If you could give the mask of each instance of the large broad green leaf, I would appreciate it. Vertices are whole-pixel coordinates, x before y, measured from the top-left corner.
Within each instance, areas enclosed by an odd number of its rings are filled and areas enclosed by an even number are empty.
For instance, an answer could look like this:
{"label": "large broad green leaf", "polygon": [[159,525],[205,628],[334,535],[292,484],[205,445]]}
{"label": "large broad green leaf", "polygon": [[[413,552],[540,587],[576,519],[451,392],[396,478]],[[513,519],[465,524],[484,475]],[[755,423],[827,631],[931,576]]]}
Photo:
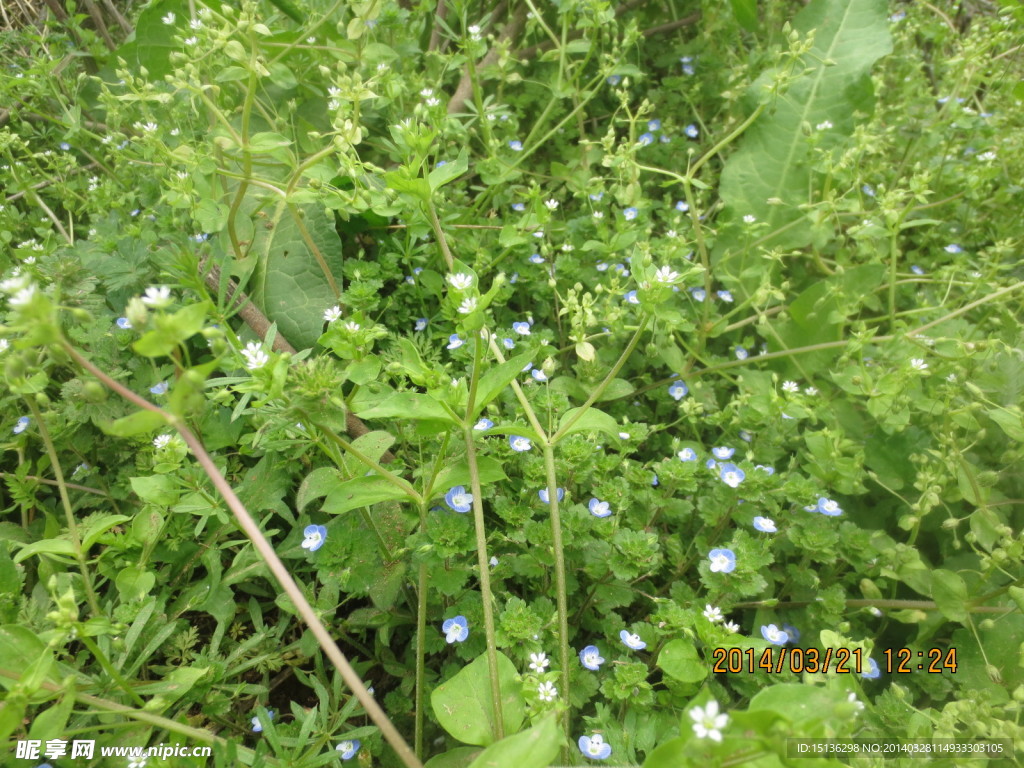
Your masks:
{"label": "large broad green leaf", "polygon": [[478,416],[483,408],[497,397],[522,371],[526,364],[531,361],[532,353],[524,353],[489,369],[480,379],[477,391],[477,396],[474,406],[474,417]]}
{"label": "large broad green leaf", "polygon": [[488,747],[471,763],[470,768],[505,768],[510,765],[519,768],[547,768],[556,757],[562,740],[555,722],[555,715],[549,715],[539,724],[523,732],[507,737]]}
{"label": "large broad green leaf", "polygon": [[[326,217],[320,205],[290,206],[279,204],[267,226],[257,226],[251,251],[259,256],[248,287],[250,297],[277,326],[281,334],[298,350],[314,346],[323,331],[323,314],[325,309],[337,303],[337,295],[332,285],[333,275],[341,275],[341,242],[330,219]],[[304,227],[320,258],[303,236]]]}
{"label": "large broad green leaf", "polygon": [[[443,490],[459,485],[469,487],[471,483],[471,477],[467,460],[462,458],[452,463],[448,463],[437,476],[433,488]],[[477,463],[478,474],[481,485],[492,483],[507,479],[500,462],[490,457],[480,456]]]}
{"label": "large broad green leaf", "polygon": [[[438,722],[449,734],[463,743],[486,746],[493,744],[496,740],[495,727],[496,721],[492,700],[488,664],[486,654],[482,654],[453,677],[436,688],[431,695],[431,705]],[[498,673],[504,728],[504,733],[511,734],[517,732],[524,719],[524,705],[521,695],[521,684],[517,680],[517,671],[511,660],[499,651],[498,655]]]}
{"label": "large broad green leaf", "polygon": [[400,500],[407,499],[407,494],[395,485],[379,476],[369,476],[356,478],[340,484],[328,494],[323,506],[323,511],[329,514],[340,514],[359,507],[367,506],[385,501]]}
{"label": "large broad green leaf", "polygon": [[385,419],[394,418],[416,420],[430,420],[456,423],[452,417],[437,400],[428,395],[408,392],[401,392],[392,395],[383,401],[369,408],[357,410],[357,415],[364,419]]}
{"label": "large broad green leaf", "polygon": [[[559,422],[559,439],[577,432],[602,432],[611,436],[616,436],[620,430],[618,423],[608,414],[593,407],[585,409],[579,408],[574,408],[564,413]],[[582,416],[576,417],[582,411]],[[571,422],[571,426],[566,427]]]}
{"label": "large broad green leaf", "polygon": [[663,647],[658,656],[657,665],[668,675],[674,679],[687,683],[699,683],[707,677],[708,671],[708,664],[700,659],[698,652],[693,642],[687,639],[678,638],[671,641]]}
{"label": "large broad green leaf", "polygon": [[[808,203],[808,190],[813,188],[811,167],[812,146],[806,130],[815,131],[819,148],[839,149],[853,132],[855,113],[869,113],[874,103],[869,74],[874,62],[891,51],[887,0],[815,0],[797,15],[792,26],[803,35],[814,30],[814,47],[802,63],[808,68],[768,109],[745,134],[736,152],[727,161],[722,172],[721,195],[733,221],[750,214],[770,226],[769,232],[789,227],[769,240],[768,246],[799,247],[811,243],[815,229],[798,206]],[[763,87],[775,74],[768,71],[752,86],[750,95],[755,102],[765,100]],[[817,130],[817,126],[831,124],[831,128]]]}

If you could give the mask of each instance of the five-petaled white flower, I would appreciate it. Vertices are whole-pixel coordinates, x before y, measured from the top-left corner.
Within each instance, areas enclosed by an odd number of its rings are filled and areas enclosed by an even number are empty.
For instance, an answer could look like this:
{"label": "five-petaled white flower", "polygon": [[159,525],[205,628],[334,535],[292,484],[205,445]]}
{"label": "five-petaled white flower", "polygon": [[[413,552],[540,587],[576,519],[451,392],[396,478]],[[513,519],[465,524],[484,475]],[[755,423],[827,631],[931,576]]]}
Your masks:
{"label": "five-petaled white flower", "polygon": [[334,306],[324,311],[324,320],[329,323],[336,321],[343,315],[340,306]]}
{"label": "five-petaled white flower", "polygon": [[709,738],[714,741],[721,742],[722,738],[721,730],[725,728],[729,721],[728,715],[719,712],[718,702],[712,698],[704,707],[695,707],[689,711],[689,716],[694,722],[692,727],[698,739]]}
{"label": "five-petaled white flower", "polygon": [[551,702],[556,698],[558,692],[556,687],[550,682],[545,681],[538,686],[538,696],[542,702]]}
{"label": "five-petaled white flower", "polygon": [[156,449],[161,449],[169,445],[172,439],[172,436],[168,434],[162,434],[157,437],[153,440],[153,444]]}
{"label": "five-petaled white flower", "polygon": [[249,342],[241,352],[242,356],[246,359],[246,368],[250,370],[256,370],[262,368],[269,360],[269,356],[262,348],[260,342]]}
{"label": "five-petaled white flower", "polygon": [[662,266],[657,271],[655,275],[656,282],[664,283],[674,283],[679,279],[680,275],[667,266]]}
{"label": "five-petaled white flower", "polygon": [[476,297],[467,297],[462,302],[458,308],[458,313],[467,315],[473,312],[477,307],[478,302]]}
{"label": "five-petaled white flower", "polygon": [[160,308],[168,306],[171,302],[169,286],[148,286],[142,298],[142,302],[149,307]]}
{"label": "five-petaled white flower", "polygon": [[456,290],[460,291],[469,289],[473,283],[473,276],[465,273],[456,273],[447,275],[447,282]]}
{"label": "five-petaled white flower", "polygon": [[559,202],[553,198],[545,201],[545,205],[548,209],[552,211],[556,210],[559,206]]}
{"label": "five-petaled white flower", "polygon": [[707,604],[703,612],[704,617],[707,618],[710,622],[715,623],[722,621],[724,618],[720,608]]}
{"label": "five-petaled white flower", "polygon": [[910,364],[911,368],[921,371],[928,369],[928,364],[922,359],[918,358],[910,359]]}
{"label": "five-petaled white flower", "polygon": [[784,391],[790,393],[794,393],[799,391],[799,385],[794,381],[788,380],[783,383],[782,387]]}
{"label": "five-petaled white flower", "polygon": [[543,673],[550,663],[545,653],[530,653],[530,662],[529,666],[531,670],[539,674]]}
{"label": "five-petaled white flower", "polygon": [[730,633],[737,633],[740,629],[739,625],[732,621],[728,621],[723,625]]}
{"label": "five-petaled white flower", "polygon": [[162,22],[166,25],[171,25],[175,23],[176,17],[173,12],[170,12],[161,18]]}

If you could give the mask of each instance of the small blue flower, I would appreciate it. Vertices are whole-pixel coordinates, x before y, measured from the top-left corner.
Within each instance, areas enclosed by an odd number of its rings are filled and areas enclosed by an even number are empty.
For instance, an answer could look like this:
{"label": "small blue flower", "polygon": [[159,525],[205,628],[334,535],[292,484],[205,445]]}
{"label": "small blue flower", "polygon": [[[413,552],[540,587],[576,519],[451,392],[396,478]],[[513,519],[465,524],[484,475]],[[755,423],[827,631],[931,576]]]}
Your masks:
{"label": "small blue flower", "polygon": [[503,338],[503,346],[507,349],[512,350],[515,346],[515,341],[511,338],[505,337],[507,338]]}
{"label": "small blue flower", "polygon": [[705,463],[707,469],[713,469],[717,466],[717,462],[712,458],[708,458]]}
{"label": "small blue flower", "polygon": [[841,515],[843,511],[837,502],[833,500],[822,497],[818,499],[816,510],[822,514],[828,516],[836,516]]}
{"label": "small blue flower", "polygon": [[588,505],[589,510],[595,517],[602,518],[610,516],[612,512],[608,501],[601,501],[596,498],[591,498]]}
{"label": "small blue flower", "polygon": [[730,549],[713,549],[709,554],[709,559],[711,563],[710,568],[712,572],[730,573],[736,568],[736,556]]}
{"label": "small blue flower", "polygon": [[415,280],[414,276],[410,275],[409,275],[405,277],[405,282],[410,285],[415,285]]}
{"label": "small blue flower", "polygon": [[12,430],[13,434],[20,434],[24,432],[28,427],[31,421],[30,417],[22,416],[18,420]]}
{"label": "small blue flower", "polygon": [[659,137],[660,143],[665,144],[669,143],[671,142],[671,138],[668,134],[663,134]]}
{"label": "small blue flower", "polygon": [[512,450],[518,452],[522,452],[529,451],[532,447],[532,443],[528,438],[519,436],[509,436],[509,443]]}
{"label": "small blue flower", "polygon": [[513,151],[519,152],[523,150],[523,145],[521,141],[517,140],[512,140],[508,142],[509,148]]}
{"label": "small blue flower", "polygon": [[129,320],[125,317],[121,317],[116,320],[116,325],[123,330],[127,330],[132,329],[132,325]]}
{"label": "small blue flower", "polygon": [[[263,725],[259,722],[259,718],[254,716],[251,721],[252,725],[252,731],[256,733],[260,733],[263,729]],[[268,710],[266,719],[269,721],[273,720],[275,714],[274,710]]]}
{"label": "small blue flower", "polygon": [[689,211],[689,206],[687,202],[681,200],[676,202],[675,207],[676,210],[682,213],[685,213]]}
{"label": "small blue flower", "polygon": [[771,518],[760,516],[756,516],[753,520],[753,526],[759,531],[769,533],[777,532],[777,526]]}
{"label": "small blue flower", "polygon": [[611,754],[612,750],[611,746],[603,741],[603,737],[599,734],[594,734],[593,737],[581,736],[578,741],[578,745],[581,752],[585,757],[594,760],[606,760]]}
{"label": "small blue flower", "polygon": [[165,381],[163,381],[158,383],[149,389],[150,392],[155,395],[163,395],[168,391],[169,387],[168,383]]}
{"label": "small blue flower", "polygon": [[[538,490],[538,494],[541,501],[545,503],[550,503],[550,494],[547,488]],[[564,497],[564,488],[556,488],[556,495],[557,499],[560,503]]]}
{"label": "small blue flower", "polygon": [[800,632],[792,624],[785,623],[781,626],[788,636],[790,642],[795,643],[799,641],[800,637]]}
{"label": "small blue flower", "polygon": [[467,639],[469,631],[468,622],[464,616],[459,615],[443,621],[442,630],[446,635],[446,640],[449,645],[455,642],[463,642]]}
{"label": "small blue flower", "polygon": [[545,261],[543,257],[539,254],[535,253],[530,256],[528,260],[534,264],[543,264]]}
{"label": "small blue flower", "polygon": [[613,74],[607,77],[606,80],[607,83],[612,86],[617,86],[621,82],[622,76]]}
{"label": "small blue flower", "polygon": [[601,200],[603,197],[603,192],[599,192],[597,193],[593,193],[589,194],[589,199],[596,202]]}
{"label": "small blue flower", "polygon": [[869,657],[868,662],[868,668],[861,672],[862,677],[869,679],[879,679],[881,672],[879,665],[874,659]]}
{"label": "small blue flower", "polygon": [[762,465],[756,465],[755,469],[763,472],[770,476],[774,474],[775,472],[774,468],[770,466]]}
{"label": "small blue flower", "polygon": [[548,378],[545,372],[541,369],[535,369],[531,371],[531,375],[536,381],[541,382],[547,381]]}
{"label": "small blue flower", "polygon": [[627,647],[633,650],[642,650],[648,645],[642,640],[638,634],[632,634],[627,630],[624,629],[620,631],[620,639]]}
{"label": "small blue flower", "polygon": [[734,299],[730,291],[726,290],[717,290],[717,296],[723,301],[729,303],[733,303]]}
{"label": "small blue flower", "polygon": [[741,347],[735,347],[735,355],[738,360],[746,360],[748,357],[748,352],[745,348]]}
{"label": "small blue flower", "polygon": [[71,149],[71,145],[67,142],[61,142],[59,146],[61,150],[65,151],[69,151]]}
{"label": "small blue flower", "polygon": [[651,484],[652,486],[657,487],[659,484],[659,479],[657,474],[655,473],[652,477]]}
{"label": "small blue flower", "polygon": [[698,127],[694,124],[690,124],[685,127],[684,132],[686,136],[692,139],[696,139],[699,135],[699,131]]}
{"label": "small blue flower", "polygon": [[625,220],[629,221],[633,220],[637,217],[638,213],[638,209],[635,207],[628,207],[623,210],[623,215]]}
{"label": "small blue flower", "polygon": [[642,146],[647,146],[654,143],[655,139],[652,133],[648,132],[644,132],[638,139],[638,143]]}
{"label": "small blue flower", "polygon": [[761,633],[764,639],[773,644],[778,645],[783,645],[787,643],[789,639],[788,635],[785,631],[780,629],[775,624],[761,625]]}
{"label": "small blue flower", "polygon": [[428,322],[428,318],[418,318],[415,322],[414,331],[420,332],[426,329]]}
{"label": "small blue flower", "polygon": [[341,760],[346,761],[352,759],[357,753],[362,743],[356,739],[351,740],[345,740],[336,746],[336,750],[341,753]]}
{"label": "small blue flower", "polygon": [[525,211],[525,204],[521,202],[517,202],[512,204],[512,210],[517,212],[521,212]]}
{"label": "small blue flower", "polygon": [[752,441],[752,437],[751,433],[746,430],[741,429],[738,433],[740,438],[746,442],[750,443]]}
{"label": "small blue flower", "polygon": [[706,298],[706,290],[699,288],[691,288],[690,292],[693,298],[698,302],[704,302]]}
{"label": "small blue flower", "polygon": [[647,126],[649,131],[660,131],[662,126],[660,119],[652,119],[648,121]]}
{"label": "small blue flower", "polygon": [[694,462],[698,459],[696,452],[691,448],[687,447],[679,451],[677,455],[680,460],[684,462]]}
{"label": "small blue flower", "polygon": [[449,507],[456,512],[461,513],[466,513],[470,511],[473,499],[473,495],[465,492],[465,487],[460,485],[452,488],[445,494],[445,500]]}
{"label": "small blue flower", "polygon": [[680,58],[683,75],[692,76],[695,74],[695,69],[693,64],[694,58],[693,56],[684,56]]}
{"label": "small blue flower", "polygon": [[632,290],[624,294],[625,301],[630,304],[639,305],[639,301],[636,290]]}
{"label": "small blue flower", "polygon": [[597,671],[605,660],[600,654],[599,650],[596,646],[590,645],[584,648],[579,654],[581,662],[586,669],[593,671]]}
{"label": "small blue flower", "polygon": [[863,184],[860,190],[866,195],[870,197],[876,197],[876,192],[872,186],[868,184]]}
{"label": "small blue flower", "polygon": [[962,247],[958,244],[948,244],[944,249],[946,253],[953,254],[958,254],[963,252]]}
{"label": "small blue flower", "polygon": [[327,530],[325,526],[312,524],[306,527],[303,532],[305,538],[301,545],[302,548],[307,549],[311,552],[315,552],[323,546],[327,535]]}
{"label": "small blue flower", "polygon": [[530,335],[531,329],[529,322],[523,321],[519,321],[512,324],[513,331],[521,335]]}
{"label": "small blue flower", "polygon": [[920,276],[925,274],[925,270],[918,265],[911,265],[911,272],[916,275]]}
{"label": "small blue flower", "polygon": [[465,342],[461,339],[457,333],[449,335],[449,343],[446,348],[450,350],[456,349],[462,346]]}
{"label": "small blue flower", "polygon": [[671,384],[668,390],[671,397],[677,401],[678,401],[688,394],[688,388],[684,382],[676,381]]}
{"label": "small blue flower", "polygon": [[486,418],[481,418],[474,426],[475,430],[483,431],[491,428],[494,426],[494,422]]}
{"label": "small blue flower", "polygon": [[720,471],[720,477],[729,487],[736,488],[745,479],[745,475],[744,471],[731,462],[720,465],[719,469]]}
{"label": "small blue flower", "polygon": [[734,455],[735,451],[732,447],[716,447],[712,449],[713,455],[718,459],[725,460],[730,458]]}

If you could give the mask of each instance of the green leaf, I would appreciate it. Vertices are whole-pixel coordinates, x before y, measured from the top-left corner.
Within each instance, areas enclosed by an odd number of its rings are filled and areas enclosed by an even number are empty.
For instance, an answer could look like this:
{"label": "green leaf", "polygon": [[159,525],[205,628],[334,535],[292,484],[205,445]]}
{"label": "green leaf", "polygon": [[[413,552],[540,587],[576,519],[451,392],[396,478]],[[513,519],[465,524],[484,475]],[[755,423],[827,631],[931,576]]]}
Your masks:
{"label": "green leaf", "polygon": [[442,421],[455,424],[454,420],[438,401],[428,395],[408,392],[396,393],[374,407],[356,412],[360,418],[369,419],[397,418],[401,419]]}
{"label": "green leaf", "polygon": [[130,516],[115,514],[102,514],[90,518],[87,526],[82,534],[82,545],[83,551],[87,552],[92,545],[98,540],[100,536],[111,528],[124,522],[132,520]]}
{"label": "green leaf", "polygon": [[522,371],[525,366],[532,360],[533,353],[529,352],[517,356],[487,370],[478,382],[477,397],[474,407],[473,418],[477,417],[486,405],[493,401]]}
{"label": "green leaf", "polygon": [[65,694],[57,703],[37,715],[32,722],[28,738],[44,741],[62,738],[75,701],[74,696]]}
{"label": "green leaf", "polygon": [[740,26],[750,32],[756,32],[758,28],[757,0],[729,0],[735,17]]}
{"label": "green leaf", "polygon": [[15,566],[9,550],[9,545],[4,541],[0,539],[0,595],[14,595],[21,591],[22,583],[22,577],[20,572]]}
{"label": "green leaf", "polygon": [[[482,654],[453,677],[436,688],[431,695],[431,705],[438,723],[453,737],[464,743],[485,746],[495,743],[495,719],[486,654]],[[520,684],[517,679],[518,674],[514,665],[508,657],[498,652],[498,675],[504,727],[504,733],[511,734],[517,732],[525,716]]]}
{"label": "green leaf", "polygon": [[[47,651],[47,647],[34,632],[25,627],[18,625],[9,624],[0,627],[0,659],[4,668],[17,672],[21,672],[28,669],[40,659]],[[11,690],[18,682],[5,676],[0,676],[0,686],[7,690]]]}
{"label": "green leaf", "polygon": [[288,146],[293,142],[279,133],[269,132],[260,132],[253,135],[250,139],[248,147],[250,152],[254,154],[265,154]]}
{"label": "green leaf", "polygon": [[398,487],[380,477],[372,476],[356,478],[342,483],[329,493],[323,505],[323,511],[329,514],[340,514],[359,507],[367,506],[385,501],[408,500],[408,495]]}
{"label": "green leaf", "polygon": [[36,554],[46,554],[61,555],[73,557],[75,553],[73,543],[67,539],[47,539],[24,546],[13,558],[14,563],[19,563]]}
{"label": "green leaf", "polygon": [[[352,447],[374,462],[378,463],[387,451],[395,442],[395,437],[385,431],[373,431],[362,435],[352,442]],[[358,464],[361,471],[365,471],[365,465],[346,454],[346,461],[349,465]]]}
{"label": "green leaf", "polygon": [[482,751],[477,747],[467,747],[463,746],[452,749],[433,757],[424,764],[424,768],[467,768]]}
{"label": "green leaf", "polygon": [[[464,457],[455,462],[448,464],[438,475],[434,484],[434,489],[446,489],[460,485],[467,487],[471,485],[471,478],[468,463]],[[479,456],[477,461],[479,481],[483,485],[497,482],[507,479],[500,462],[490,457],[484,456]]]}
{"label": "green leaf", "polygon": [[158,697],[165,709],[183,696],[205,677],[209,674],[209,667],[178,667],[172,671],[160,681],[136,687],[136,691],[141,695],[145,696]]}
{"label": "green leaf", "polygon": [[462,175],[468,170],[468,149],[464,146],[458,157],[455,161],[450,161],[430,172],[428,178],[430,189],[433,192]]}
{"label": "green leaf", "polygon": [[335,467],[322,467],[311,471],[301,483],[296,496],[296,511],[302,513],[310,502],[316,499],[325,497],[340,486],[344,481],[342,474]]}
{"label": "green leaf", "polygon": [[118,437],[129,437],[158,430],[167,425],[167,420],[163,414],[147,410],[140,410],[135,413],[112,422],[101,424],[103,431],[110,435]]}
{"label": "green leaf", "polygon": [[208,301],[187,306],[172,315],[154,315],[155,328],[147,332],[132,345],[135,352],[148,357],[156,357],[168,355],[178,346],[202,330],[209,307]]}
{"label": "green leaf", "polygon": [[556,725],[555,715],[549,715],[538,724],[525,731],[509,736],[489,746],[471,763],[470,768],[505,768],[510,765],[519,768],[545,768],[550,765],[557,755],[562,742],[562,738]]}
{"label": "green leaf", "polygon": [[[887,0],[815,0],[797,15],[792,26],[803,35],[815,30],[814,47],[801,63],[806,69],[747,131],[738,148],[726,161],[721,178],[721,195],[735,220],[751,214],[771,232],[787,226],[788,230],[760,243],[765,247],[800,247],[812,242],[813,232],[809,220],[804,225],[791,226],[806,216],[798,207],[809,202],[807,190],[812,190],[812,144],[805,133],[828,120],[834,127],[818,132],[819,146],[827,150],[841,148],[854,129],[854,114],[870,113],[874,101],[869,75],[874,62],[891,51]],[[756,103],[766,98],[764,87],[776,73],[766,72],[751,88],[751,100]]]}
{"label": "green leaf", "polygon": [[998,407],[988,410],[987,414],[992,420],[996,422],[1008,437],[1019,442],[1024,442],[1024,415],[1019,407],[1015,406],[1007,408]]}
{"label": "green leaf", "polygon": [[172,478],[165,475],[155,475],[147,477],[133,477],[129,479],[133,491],[144,501],[161,506],[166,506],[178,501],[178,492]]}
{"label": "green leaf", "polygon": [[147,595],[155,584],[155,574],[139,566],[129,566],[122,569],[115,578],[115,583],[122,600],[129,601],[140,599]]}
{"label": "green leaf", "polygon": [[708,665],[700,658],[697,650],[692,641],[681,637],[671,641],[664,646],[659,654],[657,664],[665,673],[674,679],[686,683],[699,683],[707,677],[708,671]]}
{"label": "green leaf", "polygon": [[936,569],[931,572],[931,595],[941,613],[947,618],[953,621],[964,622],[968,616],[966,604],[968,597],[967,587],[962,577],[952,571],[941,569]]}
{"label": "green leaf", "polygon": [[563,434],[562,429],[574,418],[576,414],[584,410],[583,408],[574,408],[564,413],[559,422],[559,428],[557,433],[560,438],[579,432],[588,432],[593,431],[602,432],[615,437],[621,429],[613,417],[593,407],[588,407],[581,417],[573,423]]}
{"label": "green leaf", "polygon": [[431,192],[430,184],[427,179],[411,175],[406,167],[402,167],[397,170],[385,173],[384,177],[388,187],[400,193],[407,194],[425,203],[430,200]]}

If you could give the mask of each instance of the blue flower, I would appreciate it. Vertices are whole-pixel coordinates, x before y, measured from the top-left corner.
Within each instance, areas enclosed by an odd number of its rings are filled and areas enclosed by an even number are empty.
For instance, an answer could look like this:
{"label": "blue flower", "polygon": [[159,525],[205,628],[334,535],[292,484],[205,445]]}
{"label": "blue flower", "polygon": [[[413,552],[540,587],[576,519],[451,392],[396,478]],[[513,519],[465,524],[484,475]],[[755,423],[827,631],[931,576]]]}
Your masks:
{"label": "blue flower", "polygon": [[745,348],[741,347],[735,347],[735,355],[738,360],[746,360],[748,357],[748,352]]}
{"label": "blue flower", "polygon": [[696,288],[691,288],[690,291],[691,294],[694,299],[699,302],[704,302],[706,298],[706,292],[704,289]]}
{"label": "blue flower", "polygon": [[612,750],[611,746],[603,741],[603,737],[599,734],[594,734],[593,737],[581,736],[578,741],[579,748],[582,754],[586,757],[593,760],[606,760],[611,754]]}
{"label": "blue flower", "polygon": [[659,138],[660,142],[664,144],[670,143],[671,139],[671,137],[670,136],[666,134],[662,134]]}
{"label": "blue flower", "polygon": [[425,330],[427,326],[428,322],[428,318],[418,318],[415,322],[414,331],[419,332]]}
{"label": "blue flower", "polygon": [[521,335],[530,335],[531,329],[529,322],[523,321],[519,321],[512,324],[513,331]]}
{"label": "blue flower", "polygon": [[730,462],[721,465],[719,468],[720,472],[720,477],[729,487],[736,488],[745,478],[745,472],[734,464]]}
{"label": "blue flower", "polygon": [[518,152],[523,150],[523,145],[521,141],[517,140],[512,140],[508,142],[509,148],[514,151]]}
{"label": "blue flower", "polygon": [[654,138],[653,134],[649,132],[644,132],[638,139],[638,143],[642,146],[646,146],[654,143]]}
{"label": "blue flower", "polygon": [[785,622],[782,626],[783,630],[787,633],[790,642],[795,642],[799,641],[800,637],[800,632],[792,625]]}
{"label": "blue flower", "polygon": [[542,369],[535,369],[531,371],[531,375],[536,381],[540,382],[547,381],[547,376]]}
{"label": "blue flower", "polygon": [[313,553],[323,546],[327,535],[327,530],[325,526],[317,525],[313,524],[306,527],[303,532],[305,538],[302,543],[301,547]]}
{"label": "blue flower", "polygon": [[685,127],[684,132],[689,138],[694,139],[698,138],[699,134],[699,128],[694,124],[690,124]]}
{"label": "blue flower", "polygon": [[623,210],[623,215],[626,221],[630,221],[636,218],[638,214],[638,209],[635,207],[628,207]]}
{"label": "blue flower", "polygon": [[621,76],[613,74],[607,77],[606,81],[609,85],[614,86],[618,85],[621,81]]}
{"label": "blue flower", "polygon": [[525,204],[521,202],[511,204],[512,209],[517,212],[521,212],[525,211]]}
{"label": "blue flower", "polygon": [[690,76],[694,75],[695,71],[693,64],[694,58],[695,57],[687,55],[680,58],[680,61],[682,65],[682,70],[685,75]]}
{"label": "blue flower", "polygon": [[925,274],[925,270],[918,265],[911,265],[911,272],[916,275],[920,276]]}
{"label": "blue flower", "polygon": [[647,126],[649,131],[657,131],[661,130],[662,124],[660,119],[652,119],[648,121]]}
{"label": "blue flower", "polygon": [[513,349],[515,346],[515,341],[511,338],[505,337],[507,338],[503,338],[503,346],[507,349]]}
{"label": "blue flower", "polygon": [[[258,717],[254,716],[251,721],[252,725],[252,731],[256,733],[262,732],[263,726],[260,722]],[[273,720],[275,714],[274,710],[268,710],[266,718],[269,721]]]}
{"label": "blue flower", "polygon": [[528,260],[534,264],[543,264],[545,260],[540,254],[536,253],[530,256]]}
{"label": "blue flower", "polygon": [[717,296],[723,301],[729,303],[733,303],[734,299],[730,291],[726,290],[717,290]]}
{"label": "blue flower", "polygon": [[736,558],[734,553],[728,549],[713,549],[709,554],[709,559],[711,563],[710,570],[714,572],[730,573],[736,568]]}
{"label": "blue flower", "polygon": [[694,462],[698,459],[696,452],[691,448],[687,447],[678,452],[678,458],[684,462]]}
{"label": "blue flower", "polygon": [[447,346],[448,350],[456,349],[462,346],[465,342],[461,339],[457,333],[449,335],[449,343]]}
{"label": "blue flower", "polygon": [[952,254],[958,254],[963,252],[962,247],[958,244],[952,243],[944,247],[945,252]]}
{"label": "blue flower", "polygon": [[[538,494],[541,501],[545,503],[550,503],[550,494],[547,488],[538,490]],[[560,503],[564,497],[564,488],[556,488],[556,495],[557,499]]]}
{"label": "blue flower", "polygon": [[877,679],[881,676],[881,671],[878,664],[874,659],[869,657],[868,662],[868,667],[866,670],[862,670],[861,675],[867,679]]}
{"label": "blue flower", "polygon": [[689,211],[689,206],[687,202],[681,200],[676,202],[675,209],[680,212],[685,213]]}
{"label": "blue flower", "polygon": [[605,660],[600,654],[599,650],[596,646],[590,645],[584,648],[579,654],[581,662],[586,669],[593,671],[597,671]]}
{"label": "blue flower", "polygon": [[606,517],[612,514],[609,502],[605,501],[601,501],[596,498],[591,498],[588,505],[589,510],[595,517],[602,518]]}
{"label": "blue flower", "polygon": [[491,428],[494,426],[494,422],[486,418],[481,418],[474,426],[475,430],[483,431]]}
{"label": "blue flower", "polygon": [[873,187],[868,184],[862,184],[861,190],[864,194],[870,197],[875,197],[876,193]]}
{"label": "blue flower", "polygon": [[659,479],[657,474],[656,473],[652,475],[651,485],[655,487],[659,485]]}
{"label": "blue flower", "polygon": [[589,199],[592,201],[600,201],[603,197],[603,192],[599,192],[597,193],[593,193],[589,194]]}
{"label": "blue flower", "polygon": [[688,388],[684,382],[676,381],[669,386],[669,395],[678,401],[688,394]]}
{"label": "blue flower", "polygon": [[773,467],[764,465],[756,465],[755,469],[763,472],[770,476],[774,474],[775,471]]}
{"label": "blue flower", "polygon": [[165,381],[163,381],[158,383],[149,389],[150,392],[155,395],[163,395],[168,391],[169,387],[168,383]]}
{"label": "blue flower", "polygon": [[761,625],[761,633],[764,639],[772,644],[779,645],[783,645],[787,643],[789,639],[788,635],[785,631],[780,629],[775,624]]}
{"label": "blue flower", "polygon": [[133,327],[129,320],[125,317],[121,317],[116,320],[116,325],[123,330],[127,330]]}
{"label": "blue flower", "polygon": [[532,443],[528,438],[519,436],[509,436],[509,442],[511,449],[517,452],[522,452],[529,451],[532,447]]}
{"label": "blue flower", "polygon": [[31,421],[30,417],[22,416],[18,420],[12,430],[13,434],[20,434],[25,431],[28,427]]}
{"label": "blue flower", "polygon": [[636,290],[632,290],[624,294],[625,301],[630,304],[639,305],[639,301]]}
{"label": "blue flower", "polygon": [[822,497],[818,499],[818,502],[816,508],[817,511],[827,516],[836,516],[841,515],[843,511],[837,502],[833,500]]}
{"label": "blue flower", "polygon": [[713,469],[717,466],[717,462],[712,458],[706,459],[706,468]]}
{"label": "blue flower", "polygon": [[341,760],[346,761],[352,759],[357,753],[361,745],[360,741],[356,739],[351,740],[345,740],[336,746],[336,750],[341,753]]}
{"label": "blue flower", "polygon": [[460,615],[443,621],[442,631],[446,633],[446,640],[449,645],[455,642],[462,642],[467,639],[469,631],[468,626],[468,622],[464,616]]}
{"label": "blue flower", "polygon": [[732,447],[716,447],[711,450],[713,454],[716,458],[724,460],[730,458],[734,455],[735,451]]}
{"label": "blue flower", "polygon": [[452,488],[445,494],[445,500],[449,507],[456,512],[461,513],[466,513],[470,511],[473,499],[473,495],[465,492],[465,487],[460,485]]}
{"label": "blue flower", "polygon": [[638,634],[632,634],[624,629],[620,631],[620,639],[627,647],[633,650],[642,650],[648,645],[642,640]]}

